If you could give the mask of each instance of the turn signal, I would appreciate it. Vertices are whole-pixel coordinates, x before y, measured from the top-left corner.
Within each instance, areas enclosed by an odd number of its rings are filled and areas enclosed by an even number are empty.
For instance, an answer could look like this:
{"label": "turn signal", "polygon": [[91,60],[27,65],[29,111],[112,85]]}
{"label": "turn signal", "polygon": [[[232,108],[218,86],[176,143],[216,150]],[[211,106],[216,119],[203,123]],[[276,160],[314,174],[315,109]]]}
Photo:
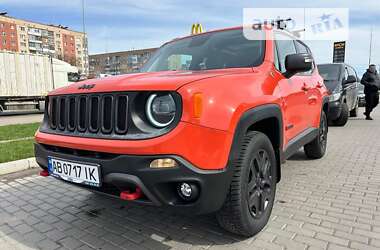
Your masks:
{"label": "turn signal", "polygon": [[197,93],[193,95],[193,114],[194,118],[200,118],[202,113],[203,99],[202,93]]}
{"label": "turn signal", "polygon": [[177,162],[175,160],[168,158],[165,158],[161,159],[157,159],[151,162],[150,164],[150,168],[173,168],[177,166]]}

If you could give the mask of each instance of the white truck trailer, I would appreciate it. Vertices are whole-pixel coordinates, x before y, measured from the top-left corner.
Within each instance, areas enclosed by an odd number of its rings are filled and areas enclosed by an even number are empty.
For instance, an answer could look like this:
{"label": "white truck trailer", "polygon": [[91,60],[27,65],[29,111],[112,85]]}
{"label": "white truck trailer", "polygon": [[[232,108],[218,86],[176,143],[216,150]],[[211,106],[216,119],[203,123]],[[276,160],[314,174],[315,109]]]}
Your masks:
{"label": "white truck trailer", "polygon": [[19,113],[43,112],[44,108],[44,100],[47,93],[54,89],[68,85],[73,79],[72,75],[78,75],[78,69],[65,62],[50,57],[46,55],[40,55],[20,53],[8,52],[0,51],[0,115]]}

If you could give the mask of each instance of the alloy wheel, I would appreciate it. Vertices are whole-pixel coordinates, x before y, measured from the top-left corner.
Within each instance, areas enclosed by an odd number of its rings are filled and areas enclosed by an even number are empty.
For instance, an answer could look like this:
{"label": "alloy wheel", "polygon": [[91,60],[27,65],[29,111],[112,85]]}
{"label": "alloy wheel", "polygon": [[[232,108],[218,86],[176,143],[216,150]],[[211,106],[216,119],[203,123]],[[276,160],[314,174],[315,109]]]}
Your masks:
{"label": "alloy wheel", "polygon": [[273,181],[271,170],[272,166],[267,152],[264,149],[260,150],[254,155],[249,167],[248,178],[248,190],[247,195],[249,210],[252,216],[257,219],[261,217],[264,213],[267,208],[270,201],[271,200]]}

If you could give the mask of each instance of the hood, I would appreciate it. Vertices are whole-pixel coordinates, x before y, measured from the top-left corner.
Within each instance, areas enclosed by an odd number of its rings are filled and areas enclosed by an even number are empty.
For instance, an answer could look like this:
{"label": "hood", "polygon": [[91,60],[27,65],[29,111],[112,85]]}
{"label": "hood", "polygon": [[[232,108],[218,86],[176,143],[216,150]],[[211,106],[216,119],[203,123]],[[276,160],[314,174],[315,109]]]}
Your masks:
{"label": "hood", "polygon": [[[119,92],[126,91],[174,91],[187,84],[196,81],[208,78],[212,78],[224,75],[237,73],[243,71],[252,71],[251,67],[246,69],[225,69],[219,70],[197,71],[174,71],[154,72],[142,73],[128,74],[97,79],[92,79],[75,83],[65,87],[57,89],[48,94],[52,95],[74,94],[81,93]],[[95,85],[90,89],[79,88],[84,85]]]}

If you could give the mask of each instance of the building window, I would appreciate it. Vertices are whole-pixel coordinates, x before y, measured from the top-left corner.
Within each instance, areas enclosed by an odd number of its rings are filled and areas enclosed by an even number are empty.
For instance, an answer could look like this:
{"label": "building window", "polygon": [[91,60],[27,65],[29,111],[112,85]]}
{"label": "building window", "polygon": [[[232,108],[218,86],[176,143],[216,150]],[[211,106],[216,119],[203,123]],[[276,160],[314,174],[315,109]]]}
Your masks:
{"label": "building window", "polygon": [[3,39],[3,45],[6,45],[7,44],[5,39],[4,41]]}
{"label": "building window", "polygon": [[60,34],[56,34],[56,37],[59,38],[60,38]]}
{"label": "building window", "polygon": [[2,34],[3,38],[4,37],[6,36],[6,32],[3,31]]}
{"label": "building window", "polygon": [[16,43],[13,41],[11,41],[11,46],[16,46]]}
{"label": "building window", "polygon": [[9,27],[13,30],[14,29],[14,25],[12,25]]}
{"label": "building window", "polygon": [[26,47],[26,43],[25,42],[21,42],[20,44],[22,47]]}
{"label": "building window", "polygon": [[25,27],[23,26],[21,26],[20,29],[21,31],[25,31]]}
{"label": "building window", "polygon": [[4,23],[0,23],[0,28],[4,28]]}

